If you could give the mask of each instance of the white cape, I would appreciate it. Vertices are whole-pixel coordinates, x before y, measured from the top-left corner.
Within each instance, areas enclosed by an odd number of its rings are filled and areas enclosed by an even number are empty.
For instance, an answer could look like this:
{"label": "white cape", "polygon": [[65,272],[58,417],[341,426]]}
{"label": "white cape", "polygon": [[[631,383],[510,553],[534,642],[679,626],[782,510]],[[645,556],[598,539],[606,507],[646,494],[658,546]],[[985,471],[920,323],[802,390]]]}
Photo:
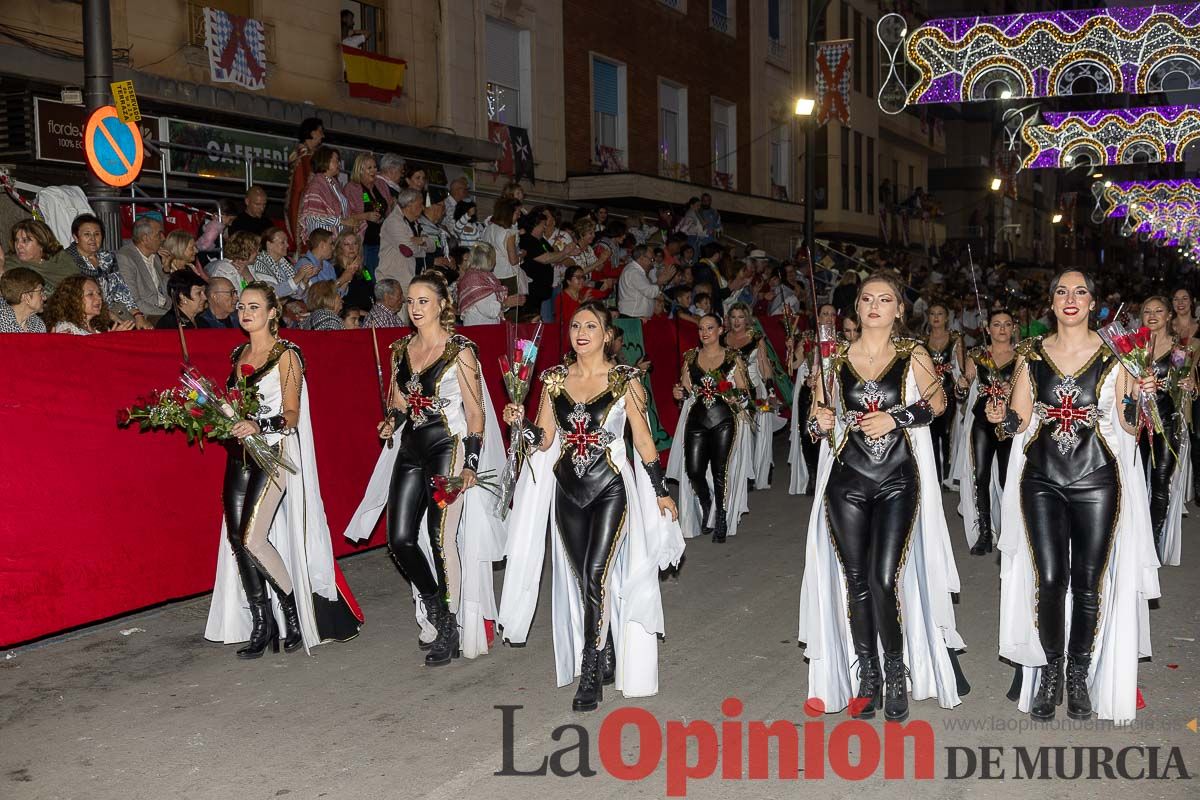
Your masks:
{"label": "white cape", "polygon": [[[1158,566],[1148,514],[1148,497],[1135,441],[1114,417],[1121,405],[1115,391],[1120,369],[1114,367],[1100,389],[1098,431],[1116,458],[1119,484],[1118,519],[1108,561],[1100,583],[1100,612],[1088,681],[1090,695],[1098,717],[1126,725],[1135,719],[1138,658],[1151,656],[1148,599],[1159,597]],[[1038,634],[1035,609],[1037,590],[1036,573],[1021,504],[1020,482],[1026,463],[1024,451],[1040,424],[1036,416],[1025,432],[1013,437],[1003,507],[1004,528],[998,542],[1001,558],[1000,656],[1025,667],[1019,709],[1028,712],[1046,659]],[[1067,589],[1065,642],[1070,640],[1071,592]]]}
{"label": "white cape", "polygon": [[[920,498],[917,514],[898,586],[904,641],[904,662],[911,674],[911,691],[914,701],[935,697],[941,707],[951,708],[961,703],[949,650],[966,647],[956,628],[952,594],[959,591],[959,581],[944,515],[929,428],[919,426],[906,432],[918,470]],[[827,713],[844,709],[858,692],[857,660],[849,628],[846,581],[827,521],[825,495],[834,461],[828,438],[821,445],[815,497],[808,528],[800,601],[799,641],[805,644],[805,655],[809,661],[809,698],[821,700]],[[840,393],[835,399],[837,441],[848,434],[842,420]],[[906,398],[920,395],[910,366],[906,376]]]}
{"label": "white cape", "polygon": [[788,460],[790,467],[790,477],[788,493],[792,495],[802,494],[807,487],[809,476],[807,461],[804,456],[802,443],[804,436],[808,435],[805,429],[809,409],[800,409],[800,399],[802,388],[809,375],[809,366],[806,360],[797,369],[793,387],[792,414],[790,424],[789,451]]}
{"label": "white cape", "polygon": [[[450,598],[450,610],[456,614],[461,636],[462,654],[469,659],[488,653],[485,620],[495,620],[497,615],[493,584],[492,563],[503,558],[506,534],[496,496],[484,487],[476,486],[464,492],[460,501],[463,505],[455,538],[461,575],[460,593]],[[399,447],[383,448],[359,506],[352,516],[344,534],[351,541],[364,541],[370,537],[387,503],[392,474]],[[480,456],[479,475],[491,471],[498,477],[505,463],[506,452],[501,432],[495,417],[486,380],[480,375],[483,391],[485,427],[483,447]],[[433,641],[437,632],[430,623],[414,585],[415,617],[422,630],[420,637],[423,641]],[[433,569],[433,558],[425,515],[421,515],[419,545]],[[398,442],[400,435],[399,428],[393,435]]]}
{"label": "white cape", "polygon": [[[951,474],[958,483],[959,500],[958,513],[963,517],[963,529],[969,547],[974,545],[978,538],[974,455],[971,439],[975,418],[970,412],[978,398],[979,381],[975,380],[971,385],[965,407],[965,412],[956,429],[952,451],[954,455]],[[1003,493],[1000,480],[999,457],[993,459],[990,477],[990,486],[993,536],[998,538],[1001,528],[1002,516],[1000,512]]]}
{"label": "white cape", "polygon": [[[284,456],[297,467],[297,474],[282,471],[285,491],[269,530],[268,539],[282,558],[292,582],[305,650],[321,643],[314,612],[313,593],[332,601],[338,600],[331,540],[320,491],[306,381],[301,383],[299,421],[295,434],[281,437]],[[248,641],[252,628],[249,606],[240,578],[223,519],[218,553],[216,577],[205,633],[206,639],[227,644]],[[267,589],[279,631],[285,628],[279,600],[268,583]]]}
{"label": "white cape", "polygon": [[1190,437],[1184,427],[1184,435],[1180,437],[1182,442],[1176,445],[1178,449],[1178,461],[1170,483],[1170,499],[1164,528],[1162,545],[1163,551],[1162,566],[1179,566],[1181,562],[1182,540],[1182,520],[1185,513],[1185,506],[1187,498],[1187,486],[1190,481],[1190,469],[1191,447]]}
{"label": "white cape", "polygon": [[[754,409],[755,429],[752,434],[752,461],[748,476],[753,480],[756,490],[769,489],[773,463],[773,435],[787,425],[787,419],[774,412]],[[747,363],[747,367],[752,393],[756,402],[766,401],[769,397],[769,391],[762,374],[756,347]]]}
{"label": "white cape", "polygon": [[[708,520],[701,519],[702,509],[685,470],[685,448],[687,419],[696,399],[694,394],[683,402],[669,457],[666,472],[667,477],[677,481],[679,486],[678,496],[679,524],[685,538],[699,537],[702,528],[714,526],[716,517],[716,503],[711,466],[706,475],[710,493],[714,498]],[[753,437],[743,417],[735,414],[735,431],[726,480],[726,494],[727,536],[735,536],[741,516],[749,511],[747,484],[753,459]]]}
{"label": "white cape", "polygon": [[[607,596],[612,600],[608,619],[616,653],[616,687],[626,697],[652,696],[658,692],[658,639],[665,631],[658,572],[679,563],[685,546],[678,525],[660,513],[650,479],[637,458],[632,465],[626,456],[624,436],[617,436],[609,446],[610,461],[619,467],[627,498],[625,523],[610,572]],[[515,643],[525,643],[537,605],[545,553],[547,521],[552,542],[552,620],[557,686],[566,686],[579,675],[585,637],[581,591],[555,523],[554,502],[557,482],[552,469],[560,450],[557,431],[548,450],[531,453],[518,480],[509,527],[506,568],[498,622],[505,640]]]}

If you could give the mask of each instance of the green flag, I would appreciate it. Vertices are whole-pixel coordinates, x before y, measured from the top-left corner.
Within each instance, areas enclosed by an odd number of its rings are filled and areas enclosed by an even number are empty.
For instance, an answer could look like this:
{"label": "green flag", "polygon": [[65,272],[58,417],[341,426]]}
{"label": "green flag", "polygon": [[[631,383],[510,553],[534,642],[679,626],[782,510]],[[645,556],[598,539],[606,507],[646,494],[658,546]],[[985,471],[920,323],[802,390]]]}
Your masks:
{"label": "green flag", "polygon": [[[646,356],[643,337],[642,320],[634,318],[618,318],[613,322],[623,332],[623,348],[616,358],[621,364],[636,365]],[[661,452],[671,447],[672,438],[662,426],[657,411],[648,373],[643,373],[642,381],[647,397],[647,412],[649,420],[649,427],[655,443],[656,450]]]}

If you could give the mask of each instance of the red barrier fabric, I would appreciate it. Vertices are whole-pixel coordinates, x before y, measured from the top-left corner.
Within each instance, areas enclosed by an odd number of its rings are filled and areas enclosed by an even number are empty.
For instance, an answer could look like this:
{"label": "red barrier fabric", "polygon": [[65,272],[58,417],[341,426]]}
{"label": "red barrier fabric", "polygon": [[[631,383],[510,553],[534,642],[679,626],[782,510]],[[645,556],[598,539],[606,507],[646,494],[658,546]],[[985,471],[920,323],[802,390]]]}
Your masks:
{"label": "red barrier fabric", "polygon": [[[149,391],[176,385],[181,361],[179,335],[165,330],[84,336],[0,334],[0,429],[4,438],[4,463],[0,483],[0,646],[12,645],[212,588],[221,519],[220,491],[225,459],[224,448],[189,446],[182,434],[118,429],[115,413]],[[370,331],[318,332],[286,331],[304,352],[322,490],[336,556],[361,550],[340,536],[358,503],[380,449],[374,429],[381,415]],[[679,410],[670,397],[683,352],[697,343],[695,325],[654,319],[645,324],[643,339],[653,366],[650,379],[664,428],[673,433]],[[207,330],[187,333],[191,361],[214,382],[223,383],[229,371],[229,353],[244,337],[237,331]],[[459,329],[476,342],[496,410],[506,401],[497,363],[507,344],[502,326]],[[538,371],[560,362],[565,342],[557,325],[546,325]],[[389,374],[388,347],[404,330],[379,330],[385,380]],[[365,547],[382,545],[382,525]]]}

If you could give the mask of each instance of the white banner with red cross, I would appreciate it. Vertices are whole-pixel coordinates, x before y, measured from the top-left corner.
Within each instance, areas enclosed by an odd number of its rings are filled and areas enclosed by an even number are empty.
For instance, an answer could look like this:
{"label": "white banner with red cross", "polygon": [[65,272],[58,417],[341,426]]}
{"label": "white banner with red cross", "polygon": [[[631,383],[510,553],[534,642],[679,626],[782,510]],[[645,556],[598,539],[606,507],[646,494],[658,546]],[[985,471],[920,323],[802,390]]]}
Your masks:
{"label": "white banner with red cross", "polygon": [[849,125],[850,117],[850,82],[853,53],[853,39],[817,42],[816,65],[817,125],[823,125],[831,119],[837,119],[844,125]]}
{"label": "white banner with red cross", "polygon": [[206,45],[209,57],[211,79],[215,82],[233,83],[252,90],[264,90],[267,67],[264,26],[261,21],[230,14],[224,11],[205,7]]}

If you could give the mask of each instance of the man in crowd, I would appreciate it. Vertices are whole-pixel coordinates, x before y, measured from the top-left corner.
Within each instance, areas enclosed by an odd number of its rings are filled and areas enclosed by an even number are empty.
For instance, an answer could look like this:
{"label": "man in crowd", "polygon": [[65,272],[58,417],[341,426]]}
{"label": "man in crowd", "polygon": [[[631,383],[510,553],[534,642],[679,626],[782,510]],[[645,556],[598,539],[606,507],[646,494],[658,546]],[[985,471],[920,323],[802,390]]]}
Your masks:
{"label": "man in crowd", "polygon": [[393,153],[386,153],[380,157],[377,165],[378,175],[387,186],[392,199],[395,200],[399,195],[402,189],[405,163],[401,157]]}
{"label": "man in crowd", "polygon": [[134,222],[131,242],[120,248],[116,255],[117,266],[132,295],[135,304],[147,317],[150,322],[155,321],[170,309],[170,302],[167,296],[166,279],[158,252],[164,241],[163,227],[160,221],[150,216],[141,216]]}
{"label": "man in crowd", "polygon": [[704,228],[704,236],[700,241],[701,245],[711,242],[719,241],[723,232],[722,224],[719,212],[712,205],[712,195],[704,192],[701,196],[701,207],[699,211],[699,216]]}
{"label": "man in crowd", "polygon": [[408,285],[417,273],[417,265],[424,263],[427,242],[420,232],[420,220],[424,211],[424,199],[421,192],[411,189],[405,189],[398,195],[395,207],[382,224],[380,262],[376,272],[376,279],[391,278],[398,281],[403,290],[407,291]]}
{"label": "man in crowd", "polygon": [[645,245],[635,245],[632,250],[632,257],[621,273],[618,286],[618,309],[621,315],[643,319],[648,319],[653,316],[661,301],[661,287],[651,279],[650,274],[653,264],[649,248]]}
{"label": "man in crowd", "polygon": [[266,191],[261,186],[253,185],[247,191],[244,198],[244,208],[243,213],[237,215],[227,230],[228,235],[241,231],[247,231],[261,237],[264,232],[274,224],[265,215],[268,199]]}
{"label": "man in crowd", "polygon": [[199,316],[203,323],[200,327],[217,328],[240,328],[235,312],[238,294],[233,284],[227,278],[213,277],[209,281],[204,293],[207,301],[207,309]]}
{"label": "man in crowd", "polygon": [[455,218],[455,210],[458,203],[463,200],[469,198],[469,185],[465,177],[459,176],[451,181],[448,187],[448,196],[445,201],[445,216],[447,220],[453,221]]}
{"label": "man in crowd", "polygon": [[363,321],[362,328],[392,328],[405,326],[404,311],[404,293],[398,281],[390,278],[384,278],[376,281],[374,289],[375,303]]}

